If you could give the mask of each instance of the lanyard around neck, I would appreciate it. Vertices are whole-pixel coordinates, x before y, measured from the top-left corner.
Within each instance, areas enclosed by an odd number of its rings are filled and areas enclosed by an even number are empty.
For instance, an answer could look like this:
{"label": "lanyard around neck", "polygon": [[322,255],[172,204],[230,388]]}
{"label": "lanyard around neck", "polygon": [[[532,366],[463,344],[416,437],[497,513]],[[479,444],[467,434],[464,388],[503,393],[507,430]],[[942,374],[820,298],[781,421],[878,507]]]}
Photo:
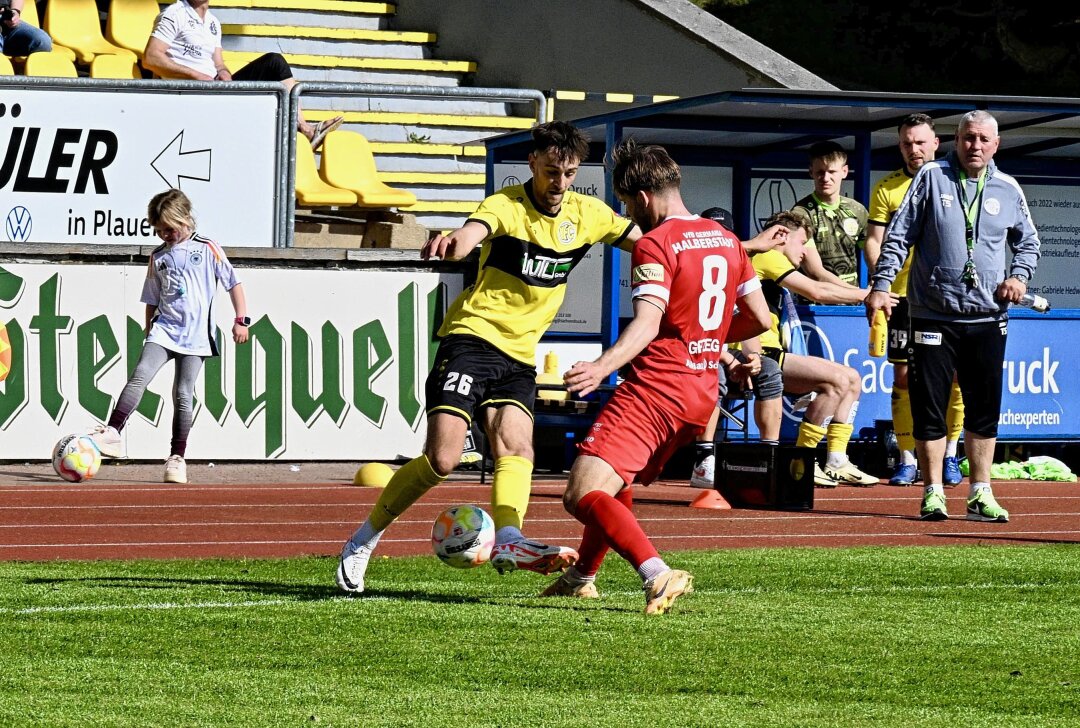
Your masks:
{"label": "lanyard around neck", "polygon": [[958,187],[961,204],[965,215],[968,245],[969,249],[974,248],[974,226],[978,208],[983,194],[986,176],[985,167],[978,176],[975,196],[969,204],[966,193],[966,183],[969,178],[963,169],[959,169]]}

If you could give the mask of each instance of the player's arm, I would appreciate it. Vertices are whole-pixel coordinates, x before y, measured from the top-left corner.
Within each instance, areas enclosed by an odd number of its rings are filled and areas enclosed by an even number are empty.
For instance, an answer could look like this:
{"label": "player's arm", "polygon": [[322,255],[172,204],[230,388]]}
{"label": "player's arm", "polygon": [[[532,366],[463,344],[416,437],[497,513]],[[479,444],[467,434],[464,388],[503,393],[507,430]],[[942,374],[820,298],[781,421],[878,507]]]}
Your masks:
{"label": "player's arm", "polygon": [[842,286],[851,286],[826,268],[825,268],[816,247],[806,245],[805,254],[800,266],[800,270],[814,280]]}
{"label": "player's arm", "polygon": [[[236,318],[247,317],[247,309],[246,298],[242,283],[238,283],[229,290],[230,297]],[[240,344],[247,343],[249,336],[249,329],[234,320],[232,331],[233,339],[235,343]]]}
{"label": "player's arm", "polygon": [[563,375],[568,392],[586,395],[596,390],[609,375],[629,362],[649,344],[657,335],[665,309],[665,303],[659,298],[647,294],[633,298],[634,316],[630,323],[624,328],[616,342],[597,359],[591,362],[577,362]]}
{"label": "player's arm", "polygon": [[785,241],[789,230],[784,225],[776,224],[762,231],[757,235],[750,239],[742,242],[742,246],[747,253],[751,255],[768,251]]}
{"label": "player's arm", "polygon": [[874,221],[869,221],[868,228],[864,250],[864,256],[868,271],[872,274],[876,266],[881,250],[881,246],[884,236],[886,225],[881,224]]}
{"label": "player's arm", "polygon": [[421,259],[427,260],[433,257],[445,260],[459,260],[465,257],[488,236],[489,230],[484,224],[471,220],[461,227],[446,235],[437,234],[427,241],[421,250]]}
{"label": "player's arm", "polygon": [[146,304],[145,313],[144,332],[146,336],[149,336],[153,320],[157,312],[157,306],[149,304]]}
{"label": "player's arm", "polygon": [[738,312],[733,316],[727,336],[727,342],[740,341],[752,338],[769,329],[771,325],[771,318],[769,308],[760,287],[760,285],[737,299]]}
{"label": "player's arm", "polygon": [[212,78],[171,60],[167,54],[168,47],[167,43],[159,38],[151,36],[148,41],[144,51],[143,66],[149,69],[162,78],[173,79],[213,80]]}
{"label": "player's arm", "polygon": [[635,223],[625,237],[618,243],[617,247],[622,250],[628,252],[632,252],[635,243],[643,234],[640,228]]}
{"label": "player's arm", "polygon": [[835,283],[828,281],[815,280],[797,270],[785,276],[779,283],[785,288],[818,304],[856,304],[863,303],[869,293],[868,289],[862,289],[843,282]]}

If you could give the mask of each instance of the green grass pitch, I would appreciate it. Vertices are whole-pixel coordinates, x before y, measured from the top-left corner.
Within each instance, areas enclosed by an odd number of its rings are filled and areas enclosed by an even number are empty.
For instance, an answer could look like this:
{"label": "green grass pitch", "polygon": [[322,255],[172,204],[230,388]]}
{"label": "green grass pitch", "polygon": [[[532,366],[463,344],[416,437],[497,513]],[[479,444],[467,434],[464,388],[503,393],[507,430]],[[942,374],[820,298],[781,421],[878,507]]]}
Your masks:
{"label": "green grass pitch", "polygon": [[1080,721],[1080,563],[1075,545],[1022,547],[799,549],[703,551],[664,554],[669,563],[694,572],[696,592],[679,600],[671,614],[646,618],[638,578],[624,562],[612,556],[601,572],[599,601],[536,598],[549,579],[522,572],[500,577],[489,568],[453,571],[433,558],[377,559],[369,569],[369,593],[359,598],[341,597],[333,584],[334,559],[0,563],[0,726],[824,726],[1073,727]]}

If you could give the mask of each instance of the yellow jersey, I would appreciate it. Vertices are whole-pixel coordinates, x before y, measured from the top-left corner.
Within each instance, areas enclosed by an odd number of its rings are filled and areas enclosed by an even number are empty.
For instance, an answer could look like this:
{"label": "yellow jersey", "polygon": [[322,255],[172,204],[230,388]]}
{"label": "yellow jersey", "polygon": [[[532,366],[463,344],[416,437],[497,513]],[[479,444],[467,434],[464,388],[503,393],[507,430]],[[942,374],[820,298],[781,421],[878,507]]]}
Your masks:
{"label": "yellow jersey", "polygon": [[[882,179],[875,185],[871,194],[869,213],[869,224],[886,226],[900,206],[913,178],[904,168],[891,173]],[[908,277],[915,250],[912,246],[904,263],[891,286],[891,291],[901,296],[906,296]]]}
{"label": "yellow jersey", "polygon": [[763,348],[783,348],[779,334],[779,323],[783,302],[783,290],[781,283],[788,275],[796,270],[789,259],[780,251],[774,249],[751,256],[751,263],[761,283],[763,294],[769,307],[771,323],[769,330],[760,334],[759,340]]}
{"label": "yellow jersey", "polygon": [[523,184],[508,186],[485,199],[468,221],[483,224],[490,233],[482,243],[476,280],[450,306],[438,335],[464,334],[484,339],[517,361],[533,366],[537,344],[554,319],[563,301],[569,274],[597,242],[616,245],[624,240],[634,224],[620,216],[601,200],[569,190],[565,193],[559,213],[551,214],[538,209],[532,196],[532,179]]}

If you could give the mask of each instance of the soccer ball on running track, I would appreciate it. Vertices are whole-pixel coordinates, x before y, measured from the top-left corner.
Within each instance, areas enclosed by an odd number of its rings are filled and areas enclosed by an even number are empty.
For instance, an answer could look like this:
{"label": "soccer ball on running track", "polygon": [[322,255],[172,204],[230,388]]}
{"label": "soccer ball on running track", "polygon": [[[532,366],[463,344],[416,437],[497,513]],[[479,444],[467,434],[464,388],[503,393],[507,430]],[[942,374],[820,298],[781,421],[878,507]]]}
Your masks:
{"label": "soccer ball on running track", "polygon": [[71,434],[60,439],[53,448],[52,459],[52,464],[55,471],[63,479],[70,482],[81,482],[89,479],[96,475],[101,465],[101,454],[97,446],[89,436],[82,434]]}
{"label": "soccer ball on running track", "polygon": [[493,520],[487,512],[475,505],[457,505],[444,510],[434,521],[431,537],[433,551],[443,563],[455,568],[472,568],[488,562],[495,542],[495,529]]}

